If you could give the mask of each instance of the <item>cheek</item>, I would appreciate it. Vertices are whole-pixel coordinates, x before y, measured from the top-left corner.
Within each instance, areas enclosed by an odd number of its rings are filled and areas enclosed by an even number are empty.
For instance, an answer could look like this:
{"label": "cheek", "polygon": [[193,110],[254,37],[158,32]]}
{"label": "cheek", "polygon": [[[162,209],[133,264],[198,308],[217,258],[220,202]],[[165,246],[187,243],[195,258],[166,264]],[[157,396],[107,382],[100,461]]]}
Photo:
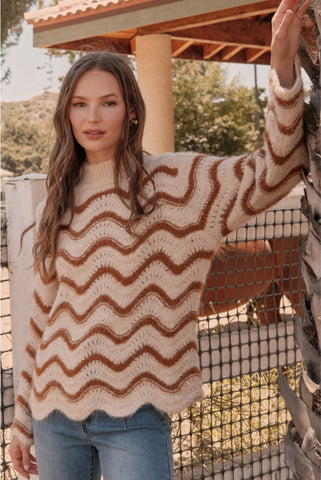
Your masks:
{"label": "cheek", "polygon": [[77,118],[78,116],[73,112],[69,114],[69,119],[72,129],[74,129],[77,125],[78,122],[79,124],[79,119],[77,123]]}
{"label": "cheek", "polygon": [[118,129],[121,131],[123,130],[125,121],[125,113],[124,111],[120,111],[117,120]]}

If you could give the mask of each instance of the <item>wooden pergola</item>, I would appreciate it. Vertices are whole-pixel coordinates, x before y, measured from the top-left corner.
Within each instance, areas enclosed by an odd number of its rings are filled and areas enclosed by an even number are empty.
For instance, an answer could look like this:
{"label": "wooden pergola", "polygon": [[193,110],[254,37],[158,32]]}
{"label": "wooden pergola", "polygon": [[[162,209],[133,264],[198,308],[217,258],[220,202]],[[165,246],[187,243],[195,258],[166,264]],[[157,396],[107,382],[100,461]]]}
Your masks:
{"label": "wooden pergola", "polygon": [[34,46],[39,47],[81,51],[110,50],[123,54],[136,54],[138,79],[147,107],[148,120],[145,132],[145,147],[155,154],[174,149],[171,58],[252,64],[268,64],[270,60],[271,19],[281,0],[254,1],[250,0],[60,0],[58,5],[24,14],[27,22],[33,25]]}
{"label": "wooden pergola", "polygon": [[25,14],[26,20],[33,25],[34,37],[34,46],[72,50],[113,49],[119,53],[132,54],[136,53],[135,38],[138,36],[154,34],[170,34],[172,57],[177,58],[244,63],[268,64],[270,55],[270,22],[280,0],[253,1],[249,0],[107,0],[97,1],[61,0],[56,6]]}

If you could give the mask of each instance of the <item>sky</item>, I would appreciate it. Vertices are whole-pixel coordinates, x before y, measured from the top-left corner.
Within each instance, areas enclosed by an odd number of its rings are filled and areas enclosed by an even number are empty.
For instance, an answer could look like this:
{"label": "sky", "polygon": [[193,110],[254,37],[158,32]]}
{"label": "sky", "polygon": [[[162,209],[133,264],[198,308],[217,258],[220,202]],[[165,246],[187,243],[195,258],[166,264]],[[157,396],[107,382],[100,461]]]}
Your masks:
{"label": "sky", "polygon": [[[10,84],[1,84],[1,99],[8,102],[26,100],[41,94],[49,87],[49,91],[58,92],[60,84],[58,78],[64,75],[70,66],[68,58],[52,58],[52,66],[54,73],[51,86],[46,71],[49,57],[45,55],[45,49],[33,48],[32,31],[32,26],[23,21],[23,32],[20,37],[18,45],[10,48],[6,63],[11,68],[11,79]],[[228,80],[232,80],[235,76],[241,76],[241,83],[249,87],[254,87],[254,69],[253,65],[232,64],[225,64],[228,69]],[[268,80],[269,66],[258,66],[258,87],[267,89],[268,85]]]}

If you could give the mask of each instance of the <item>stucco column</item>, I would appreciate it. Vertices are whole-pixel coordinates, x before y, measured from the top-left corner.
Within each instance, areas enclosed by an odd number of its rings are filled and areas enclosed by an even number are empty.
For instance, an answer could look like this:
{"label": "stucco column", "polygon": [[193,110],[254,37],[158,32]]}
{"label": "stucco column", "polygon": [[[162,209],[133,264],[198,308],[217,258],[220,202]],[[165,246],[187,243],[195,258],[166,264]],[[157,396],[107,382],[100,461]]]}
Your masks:
{"label": "stucco column", "polygon": [[174,131],[173,108],[172,77],[171,50],[171,39],[170,35],[162,34],[150,34],[152,35],[136,36],[136,56],[138,81],[146,106],[147,113],[143,144],[145,150],[156,155],[170,151],[174,151]]}

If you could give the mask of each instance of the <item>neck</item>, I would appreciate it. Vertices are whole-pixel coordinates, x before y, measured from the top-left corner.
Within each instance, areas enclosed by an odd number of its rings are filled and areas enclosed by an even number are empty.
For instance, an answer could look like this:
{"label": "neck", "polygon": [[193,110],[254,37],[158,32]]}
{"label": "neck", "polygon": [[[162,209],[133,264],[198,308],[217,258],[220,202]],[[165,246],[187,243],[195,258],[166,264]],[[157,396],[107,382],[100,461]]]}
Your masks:
{"label": "neck", "polygon": [[109,185],[114,183],[114,170],[115,160],[108,160],[103,162],[93,163],[85,162],[83,168],[83,172],[82,177],[80,183],[82,186],[87,185],[98,184],[100,183],[105,185]]}

